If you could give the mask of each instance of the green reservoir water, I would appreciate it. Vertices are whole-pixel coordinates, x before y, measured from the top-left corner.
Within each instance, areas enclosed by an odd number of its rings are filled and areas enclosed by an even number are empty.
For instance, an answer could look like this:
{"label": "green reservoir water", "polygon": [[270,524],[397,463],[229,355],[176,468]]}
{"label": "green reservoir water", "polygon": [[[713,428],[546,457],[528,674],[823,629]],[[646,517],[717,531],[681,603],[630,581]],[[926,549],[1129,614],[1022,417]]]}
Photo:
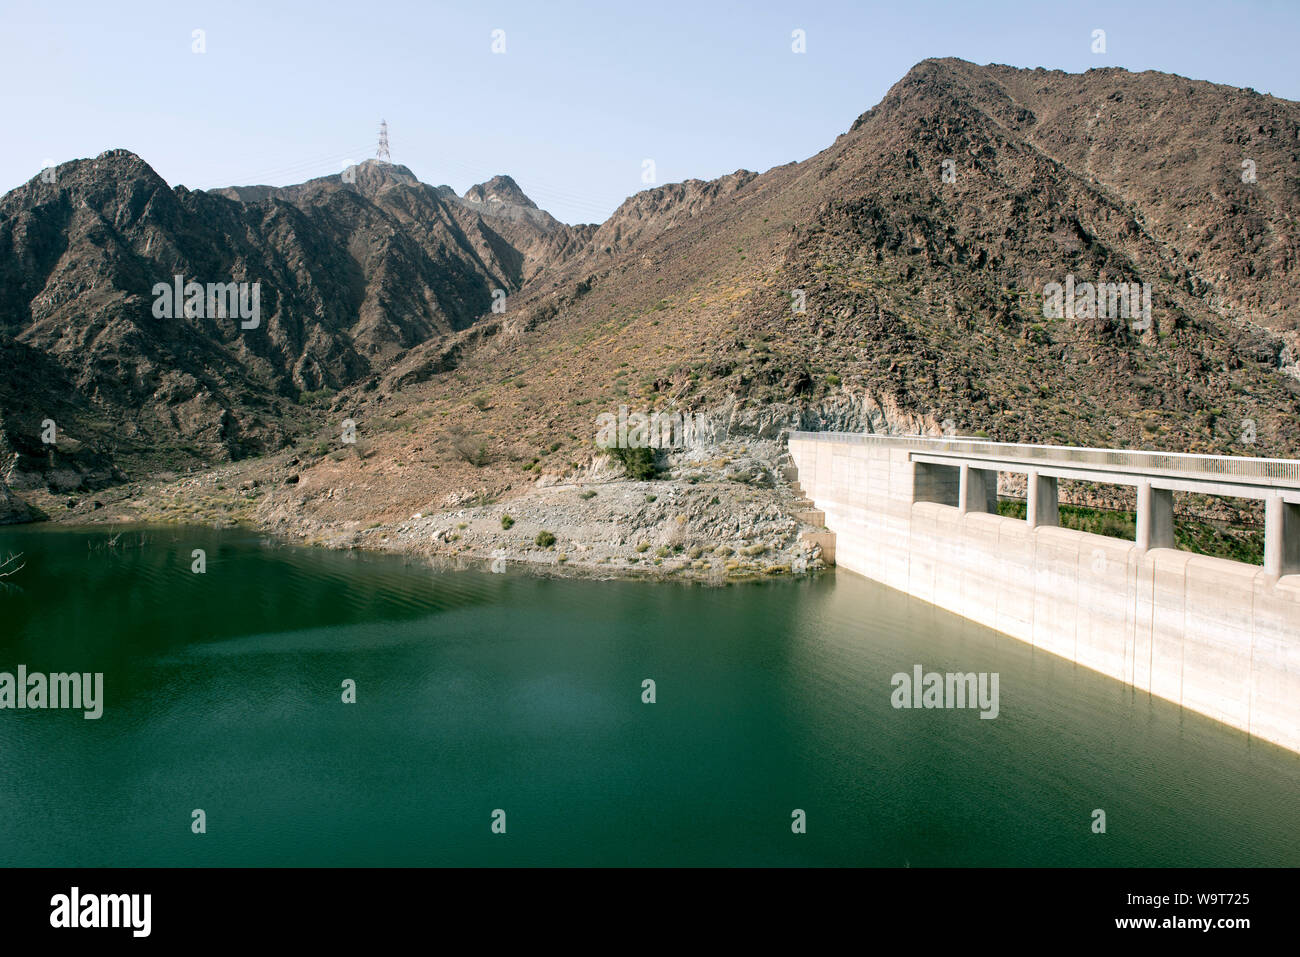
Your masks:
{"label": "green reservoir water", "polygon": [[[0,865],[1300,865],[1300,757],[855,576],[725,587],[536,578],[522,572],[436,572],[420,561],[274,545],[247,532],[152,529],[144,546],[103,550],[106,531],[0,528],[0,553],[25,552],[26,567],[0,595],[0,672],[104,672],[104,712],[97,721],[70,710],[0,710]],[[998,672],[1000,714],[983,721],[976,710],[904,710],[891,707],[891,676],[920,664],[928,671]],[[207,574],[190,572],[194,548],[207,550]],[[206,812],[207,833],[191,833],[191,811]],[[1091,833],[1094,808],[1106,810],[1106,834]],[[792,810],[806,811],[807,833],[792,833]],[[343,680],[356,681],[357,703],[341,702]],[[645,678],[656,681],[656,703],[641,702]],[[506,811],[506,834],[491,832],[495,809]]]}

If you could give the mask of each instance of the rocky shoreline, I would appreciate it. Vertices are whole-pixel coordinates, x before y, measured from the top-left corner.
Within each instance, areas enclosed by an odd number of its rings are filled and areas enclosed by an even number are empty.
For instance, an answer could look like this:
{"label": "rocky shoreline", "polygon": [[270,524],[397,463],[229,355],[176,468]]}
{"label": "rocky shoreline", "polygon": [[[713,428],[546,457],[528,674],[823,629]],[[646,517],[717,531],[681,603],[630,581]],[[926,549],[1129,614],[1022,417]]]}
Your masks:
{"label": "rocky shoreline", "polygon": [[327,520],[313,503],[349,496],[352,484],[322,488],[302,486],[303,463],[295,454],[238,463],[182,477],[97,492],[87,499],[66,498],[43,502],[44,510],[57,524],[199,524],[217,527],[249,527],[289,542],[336,549],[356,549],[424,557],[446,567],[475,567],[583,577],[690,580],[713,584],[814,574],[826,567],[820,545],[804,540],[804,533],[817,530],[794,516],[801,498],[787,479],[784,442],[774,439],[722,440],[705,446],[665,452],[658,478],[640,481],[627,478],[621,466],[603,454],[570,475],[544,475],[520,489],[463,490],[443,497],[443,507],[384,521]]}
{"label": "rocky shoreline", "polygon": [[519,565],[563,568],[604,577],[692,578],[715,582],[747,578],[808,574],[825,566],[820,546],[803,540],[802,533],[812,529],[792,515],[799,496],[781,479],[779,458],[784,450],[774,442],[726,443],[679,454],[668,478],[630,482],[603,461],[571,481],[541,482],[521,495],[507,500],[424,515],[417,513],[402,523],[316,536],[317,543],[332,547],[354,547],[488,560],[495,571]]}

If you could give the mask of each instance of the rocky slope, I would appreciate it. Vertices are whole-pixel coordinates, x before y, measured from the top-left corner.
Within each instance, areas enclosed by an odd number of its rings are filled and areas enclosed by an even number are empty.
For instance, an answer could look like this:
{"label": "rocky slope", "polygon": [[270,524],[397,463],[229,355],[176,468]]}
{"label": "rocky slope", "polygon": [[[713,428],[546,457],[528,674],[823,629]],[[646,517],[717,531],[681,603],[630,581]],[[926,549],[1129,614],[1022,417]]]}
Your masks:
{"label": "rocky slope", "polygon": [[[33,380],[22,390],[3,377],[6,433],[12,402],[29,433],[40,402],[81,401],[99,410],[130,375],[99,383],[98,340],[84,331],[75,350],[35,318],[56,310],[75,329],[71,310],[104,316],[129,283],[50,285],[61,259],[109,264],[125,275],[128,255],[104,253],[91,237],[88,214],[67,215],[72,234],[53,213],[90,195],[106,247],[175,234],[133,228],[152,203],[231,224],[221,236],[238,250],[265,238],[312,234],[274,262],[292,261],[310,294],[276,313],[298,351],[273,361],[239,340],[221,341],[219,370],[248,394],[230,406],[227,455],[246,458],[285,442],[273,483],[255,478],[257,460],[237,466],[249,490],[231,508],[245,519],[322,540],[403,536],[468,523],[453,551],[503,547],[479,527],[518,499],[561,505],[547,489],[587,483],[602,460],[593,445],[597,416],[624,407],[703,414],[712,425],[705,458],[721,459],[726,442],[757,448],[789,426],[880,431],[984,434],[997,439],[1295,457],[1300,406],[1296,330],[1285,307],[1297,283],[1300,104],[1162,74],[1098,70],[1079,75],[932,59],[919,64],[821,154],[771,170],[659,187],[634,195],[600,227],[564,227],[536,208],[507,176],[457,195],[419,183],[403,168],[362,164],[352,184],[337,176],[290,188],[245,187],[214,195],[136,186],[107,201],[82,181],[66,195],[33,191],[0,202],[0,251],[14,281],[0,324]],[[1149,328],[1125,318],[1045,318],[1044,288],[1066,280],[1149,283],[1153,309]],[[180,496],[172,517],[207,516],[202,482]],[[161,399],[135,399],[152,416],[183,405],[162,379]],[[573,538],[566,554],[599,553],[594,535]],[[490,288],[510,290],[504,314],[489,311]],[[112,468],[120,459],[121,442],[107,449],[84,444]],[[305,406],[290,402],[293,391],[335,390]],[[223,396],[235,388],[221,379],[208,388]],[[1244,159],[1253,161],[1254,182],[1242,181]],[[249,442],[255,423],[272,439]],[[674,496],[690,482],[674,470]],[[252,389],[254,370],[270,388]]]}

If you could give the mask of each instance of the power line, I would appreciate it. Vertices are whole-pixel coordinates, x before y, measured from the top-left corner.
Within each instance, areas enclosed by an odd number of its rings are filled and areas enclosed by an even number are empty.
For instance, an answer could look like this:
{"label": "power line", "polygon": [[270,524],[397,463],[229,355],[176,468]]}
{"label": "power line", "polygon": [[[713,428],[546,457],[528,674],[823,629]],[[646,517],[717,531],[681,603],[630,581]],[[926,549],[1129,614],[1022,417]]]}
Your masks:
{"label": "power line", "polygon": [[[275,179],[319,168],[340,167],[342,163],[366,152],[367,146],[360,146],[344,153],[322,155],[309,159],[301,159],[292,163],[276,167],[262,169],[254,172],[240,174],[234,178],[234,183],[229,182],[220,185],[257,185],[269,179]],[[327,176],[331,172],[338,172],[337,168],[322,174]]]}

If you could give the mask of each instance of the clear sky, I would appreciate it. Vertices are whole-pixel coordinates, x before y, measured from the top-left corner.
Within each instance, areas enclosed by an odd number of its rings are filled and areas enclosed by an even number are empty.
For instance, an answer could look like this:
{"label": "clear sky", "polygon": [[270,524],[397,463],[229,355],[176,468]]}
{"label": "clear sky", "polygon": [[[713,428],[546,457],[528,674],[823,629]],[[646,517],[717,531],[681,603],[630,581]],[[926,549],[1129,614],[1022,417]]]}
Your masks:
{"label": "clear sky", "polygon": [[[312,2],[143,0],[0,0],[0,193],[23,183],[48,165],[122,146],[138,154],[172,185],[289,184],[374,155],[379,119],[389,123],[392,157],[427,182],[464,189],[497,173],[510,173],[536,202],[566,222],[600,222],[627,196],[643,188],[643,160],[653,159],[658,183],[717,176],[741,168],[760,170],[810,156],[830,144],[918,61],[936,56],[1079,71],[1098,66],[1161,70],[1300,100],[1300,0],[1057,3],[1003,0],[870,2],[613,0],[607,3],[316,0]],[[1106,30],[1106,53],[1092,53],[1094,29]],[[193,53],[194,30],[205,30],[206,53]],[[792,31],[806,35],[806,53],[792,52]],[[493,53],[493,30],[504,31],[505,53]]]}

